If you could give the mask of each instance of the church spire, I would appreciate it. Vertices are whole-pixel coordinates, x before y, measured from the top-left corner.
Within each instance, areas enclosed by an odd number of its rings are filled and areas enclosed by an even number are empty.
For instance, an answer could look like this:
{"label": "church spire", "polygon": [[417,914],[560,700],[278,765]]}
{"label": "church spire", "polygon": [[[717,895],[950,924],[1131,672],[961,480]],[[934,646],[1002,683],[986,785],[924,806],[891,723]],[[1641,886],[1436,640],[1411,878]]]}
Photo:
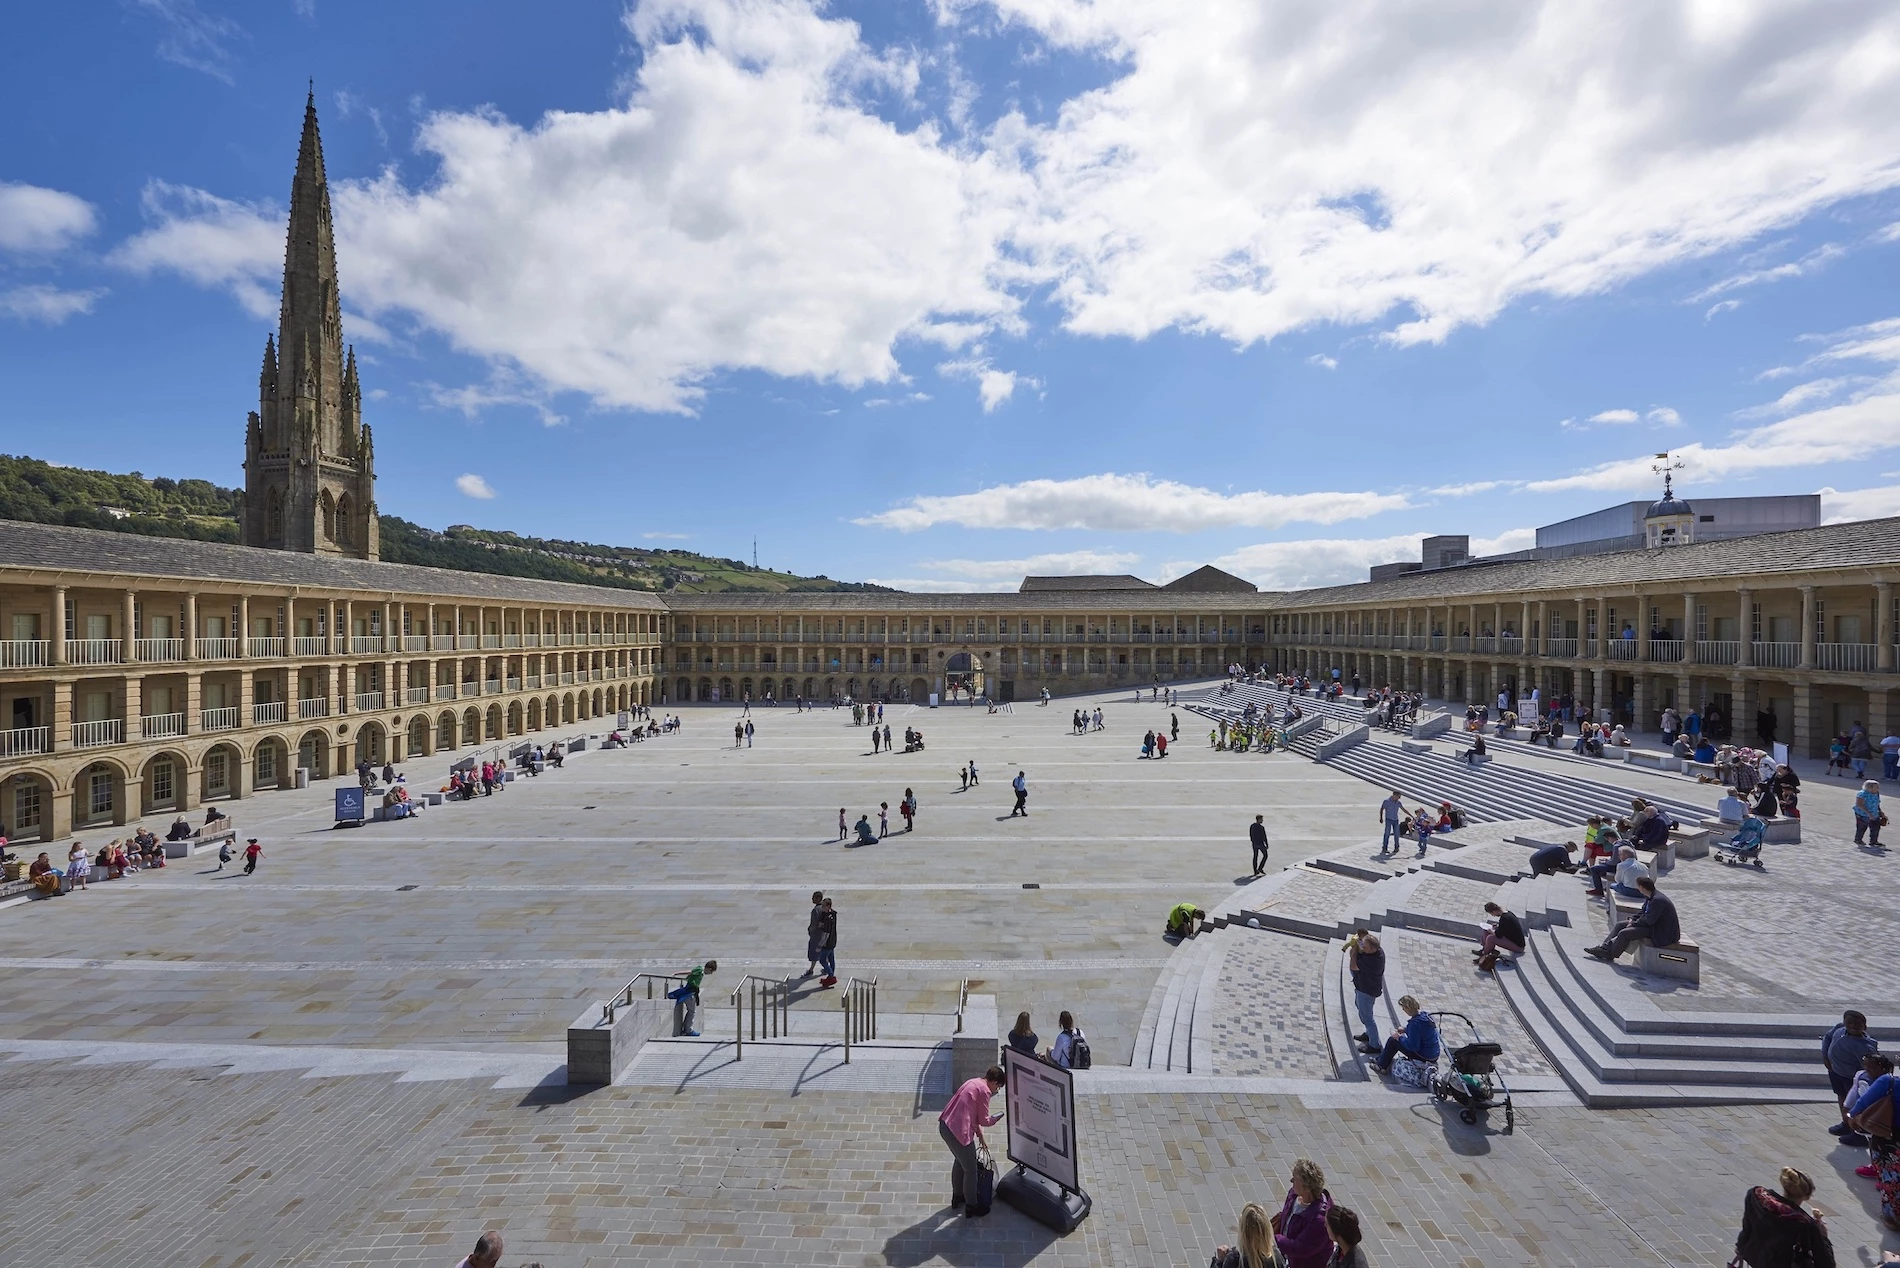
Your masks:
{"label": "church spire", "polygon": [[341,446],[340,394],[343,368],[337,274],[331,209],[313,90],[307,98],[300,147],[291,193],[278,347],[286,361],[295,354],[296,364],[279,366],[300,385],[313,380],[316,386],[316,416],[310,420],[324,452],[336,452]]}

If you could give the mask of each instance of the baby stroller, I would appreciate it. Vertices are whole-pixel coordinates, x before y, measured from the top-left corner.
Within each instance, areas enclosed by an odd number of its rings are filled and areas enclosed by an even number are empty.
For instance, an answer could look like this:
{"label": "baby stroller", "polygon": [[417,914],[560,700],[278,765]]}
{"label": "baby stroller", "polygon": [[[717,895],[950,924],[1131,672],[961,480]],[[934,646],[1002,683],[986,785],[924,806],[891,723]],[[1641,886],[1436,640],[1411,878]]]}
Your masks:
{"label": "baby stroller", "polygon": [[1731,866],[1738,866],[1752,863],[1757,869],[1765,870],[1762,858],[1762,847],[1765,836],[1766,824],[1757,816],[1751,812],[1745,816],[1736,835],[1727,841],[1715,842],[1712,847],[1714,856],[1718,861]]}
{"label": "baby stroller", "polygon": [[1494,1067],[1495,1060],[1503,1051],[1500,1045],[1482,1040],[1473,1022],[1464,1013],[1440,1011],[1432,1014],[1443,1036],[1445,1018],[1456,1017],[1470,1033],[1472,1041],[1449,1052],[1450,1070],[1434,1075],[1430,1089],[1434,1102],[1454,1101],[1460,1106],[1459,1119],[1466,1124],[1476,1124],[1479,1115],[1501,1107],[1506,1115],[1506,1134],[1514,1132],[1514,1109],[1508,1087]]}

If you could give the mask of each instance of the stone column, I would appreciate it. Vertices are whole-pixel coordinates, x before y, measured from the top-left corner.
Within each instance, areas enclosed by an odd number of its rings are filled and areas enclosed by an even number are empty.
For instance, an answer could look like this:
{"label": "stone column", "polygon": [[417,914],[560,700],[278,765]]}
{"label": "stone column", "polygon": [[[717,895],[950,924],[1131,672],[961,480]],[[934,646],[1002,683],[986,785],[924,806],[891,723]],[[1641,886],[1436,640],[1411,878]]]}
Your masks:
{"label": "stone column", "polygon": [[1815,587],[1811,585],[1799,586],[1802,602],[1799,669],[1811,670],[1815,665],[1816,604]]}
{"label": "stone column", "polygon": [[1633,674],[1632,703],[1632,720],[1629,730],[1636,732],[1641,732],[1651,729],[1646,724],[1652,710],[1652,687],[1651,676],[1639,666],[1637,672]]}
{"label": "stone column", "polygon": [[1818,687],[1811,682],[1801,681],[1793,685],[1793,738],[1789,750],[1791,756],[1815,757],[1825,744],[1828,735],[1827,722],[1823,714],[1825,702]]}
{"label": "stone column", "polygon": [[128,667],[124,680],[123,694],[124,704],[123,711],[126,742],[135,743],[140,740],[142,732],[141,724],[143,687],[142,678]]}
{"label": "stone column", "polygon": [[201,721],[203,674],[193,669],[186,674],[186,683],[184,707],[186,733],[190,735],[200,733],[202,729]]}
{"label": "stone column", "polygon": [[401,649],[400,636],[392,622],[395,609],[389,601],[385,601],[381,606],[382,632],[382,651],[387,652]]}
{"label": "stone column", "polygon": [[186,606],[183,631],[181,631],[184,642],[183,652],[186,660],[195,660],[197,655],[196,645],[198,616],[197,609],[197,593],[188,593],[186,597]]}
{"label": "stone column", "polygon": [[[1598,722],[1602,717],[1605,709],[1611,709],[1610,690],[1610,673],[1607,668],[1599,666],[1594,671],[1589,720]],[[1599,607],[1599,629],[1602,629],[1602,609]]]}
{"label": "stone column", "polygon": [[[136,591],[127,588],[122,595],[122,633],[123,661],[129,665],[136,660],[135,645],[138,635],[136,616]],[[128,739],[133,734],[128,729]]]}
{"label": "stone column", "polygon": [[1737,590],[1738,606],[1737,633],[1738,637],[1737,668],[1745,668],[1753,665],[1753,629],[1752,625],[1753,607],[1752,591],[1744,588]]}
{"label": "stone column", "polygon": [[1892,726],[1891,700],[1888,688],[1869,689],[1865,724],[1869,738],[1878,754],[1881,738],[1888,734]]}
{"label": "stone column", "polygon": [[1894,635],[1892,617],[1892,585],[1887,582],[1878,582],[1875,586],[1875,621],[1876,665],[1878,670],[1891,671],[1894,667]]}
{"label": "stone column", "polygon": [[53,590],[53,603],[48,632],[54,666],[68,664],[68,652],[65,622],[65,612],[68,594],[68,587],[56,586]]}
{"label": "stone column", "polygon": [[237,635],[238,641],[238,658],[249,661],[251,654],[251,595],[241,593],[238,597]]}

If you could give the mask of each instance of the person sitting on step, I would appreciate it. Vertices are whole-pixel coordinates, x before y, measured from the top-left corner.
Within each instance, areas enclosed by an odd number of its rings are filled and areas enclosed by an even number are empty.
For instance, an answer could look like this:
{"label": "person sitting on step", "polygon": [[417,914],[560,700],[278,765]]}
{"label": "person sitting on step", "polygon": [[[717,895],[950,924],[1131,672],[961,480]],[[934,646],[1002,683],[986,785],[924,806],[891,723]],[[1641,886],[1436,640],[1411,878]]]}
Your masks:
{"label": "person sitting on step", "polygon": [[1401,1055],[1426,1063],[1435,1063],[1440,1055],[1441,1046],[1438,1028],[1432,1018],[1421,1010],[1419,1002],[1412,995],[1405,995],[1397,1002],[1408,1019],[1403,1031],[1388,1037],[1375,1064],[1381,1074],[1389,1073],[1394,1059]]}
{"label": "person sitting on step", "polygon": [[1672,900],[1659,893],[1652,878],[1644,876],[1637,883],[1637,888],[1644,901],[1643,907],[1635,918],[1610,934],[1603,944],[1586,948],[1586,954],[1607,962],[1613,961],[1634,945],[1642,943],[1658,947],[1672,946],[1680,940],[1681,932],[1678,914]]}
{"label": "person sitting on step", "polygon": [[1477,959],[1477,969],[1492,973],[1502,953],[1521,954],[1526,948],[1526,936],[1522,923],[1516,915],[1493,901],[1484,905],[1487,918],[1479,950],[1472,952]]}

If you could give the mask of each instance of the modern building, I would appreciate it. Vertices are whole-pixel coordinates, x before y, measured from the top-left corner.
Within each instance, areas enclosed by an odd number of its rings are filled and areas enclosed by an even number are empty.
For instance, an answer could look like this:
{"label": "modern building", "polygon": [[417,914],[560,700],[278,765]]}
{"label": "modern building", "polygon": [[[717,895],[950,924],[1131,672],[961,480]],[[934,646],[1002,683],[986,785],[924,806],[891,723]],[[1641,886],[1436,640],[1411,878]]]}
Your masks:
{"label": "modern building", "polygon": [[[283,314],[247,439],[246,546],[212,544],[0,521],[0,821],[15,840],[47,839],[172,813],[372,762],[467,756],[646,704],[847,696],[912,700],[977,691],[1006,700],[1216,677],[1233,663],[1416,689],[1453,704],[1539,689],[1650,730],[1668,705],[1709,710],[1743,739],[1764,733],[1811,757],[1854,721],[1882,736],[1894,723],[1900,518],[1737,535],[1728,529],[1765,523],[1779,499],[1663,500],[1553,543],[1553,556],[1471,560],[1463,537],[1428,538],[1419,566],[1361,584],[1274,593],[1208,566],[1161,586],[1130,577],[1028,578],[1014,594],[835,593],[666,595],[414,567],[375,560],[373,463],[354,370],[343,348],[315,108],[307,107],[287,249]],[[1617,549],[1576,551],[1571,547],[1634,537]],[[1725,520],[1727,501],[1759,505]]]}

